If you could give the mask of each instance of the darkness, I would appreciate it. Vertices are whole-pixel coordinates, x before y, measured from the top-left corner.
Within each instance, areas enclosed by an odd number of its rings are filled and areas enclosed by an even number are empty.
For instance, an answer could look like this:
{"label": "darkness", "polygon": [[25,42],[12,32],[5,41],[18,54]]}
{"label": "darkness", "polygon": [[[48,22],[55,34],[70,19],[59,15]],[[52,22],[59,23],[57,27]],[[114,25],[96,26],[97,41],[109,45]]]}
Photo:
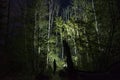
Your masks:
{"label": "darkness", "polygon": [[71,5],[71,0],[60,0],[60,5],[63,9],[70,5]]}
{"label": "darkness", "polygon": [[60,9],[59,16],[61,16],[64,9],[65,9],[69,6],[70,6],[72,1],[70,0],[60,0],[58,1],[59,3],[57,4],[60,4]]}
{"label": "darkness", "polygon": [[[56,2],[59,7],[58,12],[59,10],[58,16],[55,15],[57,11],[56,8],[50,9],[53,14],[49,15],[48,10],[48,0],[0,0],[0,80],[120,80],[120,49],[119,51],[120,45],[120,8],[119,10],[120,5],[119,0],[110,0],[112,1],[106,0],[107,1],[94,0],[95,11],[94,13],[93,9],[89,11],[90,7],[86,8],[82,6],[85,10],[85,14],[89,16],[88,21],[85,21],[86,17],[82,13],[76,12],[80,9],[73,10],[71,9],[73,0],[51,0],[55,8],[56,6]],[[71,11],[68,11],[67,16],[72,17],[72,19],[66,19],[70,21],[69,24],[65,24],[64,18],[63,11],[67,9],[69,6]],[[96,33],[94,28],[95,20],[98,24],[99,33]],[[70,33],[78,29],[78,37],[75,31],[75,37],[74,34],[68,34],[67,30],[70,30]],[[65,31],[57,32],[53,29],[57,29],[58,27]],[[48,53],[49,55],[48,46],[52,52],[51,54],[52,58],[49,58]],[[62,21],[56,21],[55,18],[60,19],[57,17],[62,17]],[[48,34],[50,35],[51,43],[49,43]],[[92,0],[84,0],[91,4]],[[74,19],[81,17],[78,15],[82,15],[81,20]],[[77,29],[72,25],[77,24]],[[63,21],[60,26],[56,24],[59,23]],[[63,58],[61,58],[62,52],[64,53]],[[76,48],[77,54],[75,54],[75,46]],[[75,62],[73,57],[77,57]],[[39,20],[38,22],[36,19],[36,15]],[[61,39],[61,33],[64,35]],[[80,6],[80,3],[75,4]],[[39,4],[39,7],[34,5]],[[96,20],[93,17],[97,16]],[[50,25],[54,26],[48,26],[50,21]],[[96,41],[99,39],[100,43]],[[67,29],[65,25],[68,25]],[[51,28],[49,33],[49,27]],[[55,55],[61,55],[58,57]],[[66,64],[68,66],[63,66]],[[100,49],[97,48],[100,46]],[[84,40],[87,39],[87,41]],[[61,65],[62,63],[62,69]],[[74,39],[74,44],[73,42]]]}

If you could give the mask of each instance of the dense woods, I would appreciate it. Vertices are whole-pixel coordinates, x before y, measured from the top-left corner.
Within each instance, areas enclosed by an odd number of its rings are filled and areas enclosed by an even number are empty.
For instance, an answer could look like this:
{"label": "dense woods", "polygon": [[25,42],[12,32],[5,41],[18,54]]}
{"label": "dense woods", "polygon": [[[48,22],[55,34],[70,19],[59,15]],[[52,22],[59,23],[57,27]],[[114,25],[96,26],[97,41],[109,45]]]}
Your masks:
{"label": "dense woods", "polygon": [[[35,80],[35,78],[38,80],[42,80],[41,77],[45,76],[45,80],[69,80],[73,79],[60,78],[66,75],[72,75],[69,73],[75,73],[76,76],[81,76],[81,74],[91,73],[110,73],[114,72],[114,69],[119,72],[120,70],[116,64],[120,65],[120,49],[119,51],[120,45],[120,9],[119,0],[1,0],[0,3],[0,67],[1,65],[0,72],[0,80],[9,80],[5,77],[10,75],[10,78],[16,77],[12,80]],[[53,70],[57,72],[53,75]],[[80,79],[74,80],[85,80],[87,79]],[[80,73],[84,71],[86,73]],[[52,77],[51,79],[48,77]],[[19,77],[22,76],[22,78]]]}

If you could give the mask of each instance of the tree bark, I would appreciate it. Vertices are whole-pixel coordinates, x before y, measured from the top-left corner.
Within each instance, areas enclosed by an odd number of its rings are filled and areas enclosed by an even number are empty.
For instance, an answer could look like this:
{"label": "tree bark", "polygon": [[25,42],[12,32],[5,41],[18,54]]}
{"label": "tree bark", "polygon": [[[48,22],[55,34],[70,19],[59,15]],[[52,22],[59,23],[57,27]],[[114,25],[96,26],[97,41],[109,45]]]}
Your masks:
{"label": "tree bark", "polygon": [[74,70],[73,63],[71,55],[70,48],[67,41],[65,40],[63,40],[64,53],[65,53],[67,65],[68,71],[73,71]]}

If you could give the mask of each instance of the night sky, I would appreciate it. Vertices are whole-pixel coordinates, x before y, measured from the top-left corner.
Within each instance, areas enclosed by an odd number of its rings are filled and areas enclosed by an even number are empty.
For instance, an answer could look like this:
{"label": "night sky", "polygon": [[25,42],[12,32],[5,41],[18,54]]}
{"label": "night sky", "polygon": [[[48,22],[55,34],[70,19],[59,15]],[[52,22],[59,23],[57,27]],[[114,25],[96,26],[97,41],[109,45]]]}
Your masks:
{"label": "night sky", "polygon": [[73,0],[60,0],[61,7],[64,8],[65,8],[69,5],[71,5],[71,1]]}

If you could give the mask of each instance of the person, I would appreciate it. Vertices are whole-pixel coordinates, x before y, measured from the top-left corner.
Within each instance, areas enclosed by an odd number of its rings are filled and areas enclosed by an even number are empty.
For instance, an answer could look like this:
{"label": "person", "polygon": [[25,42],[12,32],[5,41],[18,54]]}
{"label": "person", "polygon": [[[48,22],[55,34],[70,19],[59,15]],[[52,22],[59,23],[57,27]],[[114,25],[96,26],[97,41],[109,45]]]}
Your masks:
{"label": "person", "polygon": [[53,65],[53,74],[57,73],[56,72],[56,66],[57,68],[56,64],[56,60],[54,58]]}

